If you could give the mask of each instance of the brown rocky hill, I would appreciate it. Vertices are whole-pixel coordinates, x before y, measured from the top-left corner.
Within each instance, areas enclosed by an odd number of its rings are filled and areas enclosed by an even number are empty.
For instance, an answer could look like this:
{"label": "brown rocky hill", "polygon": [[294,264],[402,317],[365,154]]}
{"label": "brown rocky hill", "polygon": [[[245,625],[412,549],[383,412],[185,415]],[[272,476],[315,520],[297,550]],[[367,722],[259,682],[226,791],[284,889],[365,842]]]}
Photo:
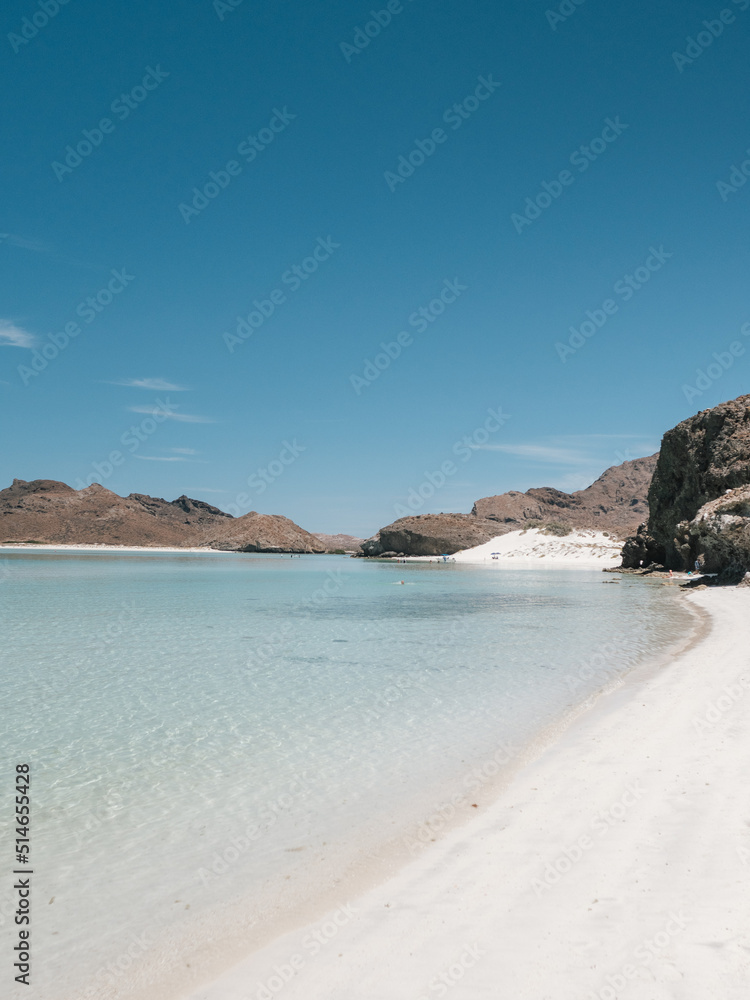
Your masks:
{"label": "brown rocky hill", "polygon": [[324,547],[326,552],[338,552],[357,553],[360,551],[363,539],[346,534],[337,534],[333,535],[321,533],[314,533],[316,537]]}
{"label": "brown rocky hill", "polygon": [[322,553],[326,550],[319,540],[286,517],[279,515],[265,515],[252,511],[238,518],[233,518],[204,530],[200,535],[201,543],[215,549],[250,552]]}
{"label": "brown rocky hill", "polygon": [[656,563],[672,568],[691,568],[697,558],[718,573],[732,562],[729,552],[734,551],[739,565],[745,558],[728,538],[720,540],[722,513],[728,518],[727,526],[737,540],[745,534],[737,518],[742,518],[747,499],[745,487],[750,486],[750,395],[745,395],[701,412],[679,424],[665,434],[648,496],[650,513],[647,524],[626,542],[623,552],[623,567],[630,568]]}
{"label": "brown rocky hill", "polygon": [[492,538],[527,526],[530,521],[565,524],[573,528],[597,529],[624,538],[643,521],[648,512],[646,496],[658,456],[654,455],[609,468],[589,488],[569,494],[552,488],[531,489],[525,493],[514,491],[476,501],[470,514],[438,514],[418,515],[402,518],[383,528],[372,538],[362,544],[364,555],[378,556],[387,553],[410,555],[430,555],[449,554],[484,543]]}
{"label": "brown rocky hill", "polygon": [[551,488],[530,489],[525,494],[513,491],[501,495],[477,500],[472,510],[472,515],[514,525],[510,530],[515,530],[527,520],[557,521],[578,528],[594,528],[625,536],[636,528],[648,514],[647,492],[656,466],[658,454],[609,467],[591,486],[570,494]]}
{"label": "brown rocky hill", "polygon": [[78,491],[61,482],[46,480],[25,481],[16,479],[10,487],[0,492],[0,542],[32,541],[52,543],[190,547],[201,546],[248,551],[323,552],[323,546],[309,533],[284,517],[251,513],[236,519],[211,505],[183,496],[172,502],[140,494],[122,497],[97,484]]}
{"label": "brown rocky hill", "polygon": [[362,543],[362,550],[365,556],[396,555],[432,555],[449,554],[481,544],[491,538],[510,530],[495,522],[476,517],[472,514],[442,513],[404,517],[383,528],[374,537]]}

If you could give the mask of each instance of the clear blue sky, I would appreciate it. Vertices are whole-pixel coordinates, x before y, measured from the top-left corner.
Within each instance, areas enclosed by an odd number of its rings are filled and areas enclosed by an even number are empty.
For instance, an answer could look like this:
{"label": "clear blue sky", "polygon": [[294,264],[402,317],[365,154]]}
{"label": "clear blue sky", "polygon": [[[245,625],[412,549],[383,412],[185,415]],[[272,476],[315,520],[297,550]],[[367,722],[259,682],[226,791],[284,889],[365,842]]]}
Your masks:
{"label": "clear blue sky", "polygon": [[[234,509],[285,514],[310,530],[373,534],[447,461],[445,481],[415,512],[468,511],[479,496],[543,485],[580,489],[612,464],[656,450],[662,431],[694,412],[750,390],[749,244],[750,185],[731,169],[750,159],[750,0],[722,4],[678,1],[547,5],[544,0],[376,3],[245,0],[113,4],[82,0],[65,3],[10,0],[2,12],[2,89],[16,101],[4,114],[0,388],[5,406],[1,486],[17,477],[86,482],[99,470],[108,489],[174,498],[181,493]],[[250,315],[255,299],[270,316],[252,315],[253,335],[235,340],[238,316]]]}

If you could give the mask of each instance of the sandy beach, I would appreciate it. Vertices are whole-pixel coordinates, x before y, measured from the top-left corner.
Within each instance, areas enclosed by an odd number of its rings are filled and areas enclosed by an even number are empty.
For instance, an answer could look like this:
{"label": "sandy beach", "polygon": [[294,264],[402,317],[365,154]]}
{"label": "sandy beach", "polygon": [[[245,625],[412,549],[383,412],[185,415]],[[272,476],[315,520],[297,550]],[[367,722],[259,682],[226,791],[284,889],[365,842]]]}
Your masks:
{"label": "sandy beach", "polygon": [[452,557],[456,562],[478,564],[487,563],[505,568],[557,568],[599,569],[618,566],[621,561],[622,541],[608,534],[591,530],[575,530],[564,536],[548,535],[535,528],[521,531],[515,531],[496,537],[481,545],[457,553]]}
{"label": "sandy beach", "polygon": [[6,543],[0,545],[0,554],[21,551],[25,553],[38,552],[114,552],[137,553],[141,552],[174,553],[206,553],[235,554],[225,550],[202,547],[135,546],[125,546],[101,544],[86,544],[46,543],[39,544],[21,543]]}
{"label": "sandy beach", "polygon": [[587,706],[545,746],[523,761],[496,795],[472,798],[466,821],[445,832],[440,816],[450,813],[449,803],[437,802],[428,824],[414,833],[413,859],[372,890],[348,900],[310,924],[287,932],[211,983],[186,995],[192,1000],[311,1000],[356,1000],[511,997],[515,1000],[675,1000],[740,999],[750,990],[750,805],[746,791],[750,747],[750,591],[717,589],[682,595],[703,619],[693,640],[667,663],[637,669],[624,683]]}

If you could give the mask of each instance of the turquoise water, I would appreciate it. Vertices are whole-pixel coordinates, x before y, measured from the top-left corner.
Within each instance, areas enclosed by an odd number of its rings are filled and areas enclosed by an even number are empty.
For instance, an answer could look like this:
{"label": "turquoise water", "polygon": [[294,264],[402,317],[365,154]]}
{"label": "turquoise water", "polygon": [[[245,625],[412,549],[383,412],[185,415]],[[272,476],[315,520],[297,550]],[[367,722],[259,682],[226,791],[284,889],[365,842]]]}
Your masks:
{"label": "turquoise water", "polygon": [[[224,939],[228,921],[242,925],[248,950],[258,930],[364,867],[388,843],[410,834],[504,742],[515,747],[621,672],[689,634],[693,621],[668,588],[624,578],[585,571],[509,571],[451,564],[390,564],[328,556],[296,558],[229,554],[11,554],[5,562],[2,584],[2,751],[8,791],[14,762],[32,764],[35,975],[34,997],[125,997],[138,986],[159,981],[159,999],[168,1000],[167,976],[203,943]],[[12,931],[8,879],[0,895],[0,935],[7,955]],[[9,810],[3,811],[0,829],[7,844]]]}

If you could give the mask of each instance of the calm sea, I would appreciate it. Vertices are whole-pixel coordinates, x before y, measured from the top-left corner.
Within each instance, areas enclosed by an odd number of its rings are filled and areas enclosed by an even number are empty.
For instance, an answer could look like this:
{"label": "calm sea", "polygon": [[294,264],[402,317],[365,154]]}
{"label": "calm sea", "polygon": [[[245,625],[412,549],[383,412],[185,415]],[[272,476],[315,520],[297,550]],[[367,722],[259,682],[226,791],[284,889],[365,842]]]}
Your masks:
{"label": "calm sea", "polygon": [[[691,633],[693,622],[670,588],[597,572],[519,571],[448,564],[389,564],[331,556],[297,558],[235,554],[37,553],[3,553],[1,653],[3,661],[0,843],[11,844],[10,792],[15,762],[32,764],[33,992],[19,985],[9,995],[47,999],[125,997],[152,982],[158,1000],[170,1000],[169,980],[192,960],[198,967],[229,942],[249,950],[266,928],[293,915],[386,856],[395,843],[412,851],[441,828],[444,804],[460,789],[476,802],[501,764],[543,728],[634,665],[655,656]],[[14,937],[10,847],[6,845],[0,894],[0,949],[7,963]]]}

